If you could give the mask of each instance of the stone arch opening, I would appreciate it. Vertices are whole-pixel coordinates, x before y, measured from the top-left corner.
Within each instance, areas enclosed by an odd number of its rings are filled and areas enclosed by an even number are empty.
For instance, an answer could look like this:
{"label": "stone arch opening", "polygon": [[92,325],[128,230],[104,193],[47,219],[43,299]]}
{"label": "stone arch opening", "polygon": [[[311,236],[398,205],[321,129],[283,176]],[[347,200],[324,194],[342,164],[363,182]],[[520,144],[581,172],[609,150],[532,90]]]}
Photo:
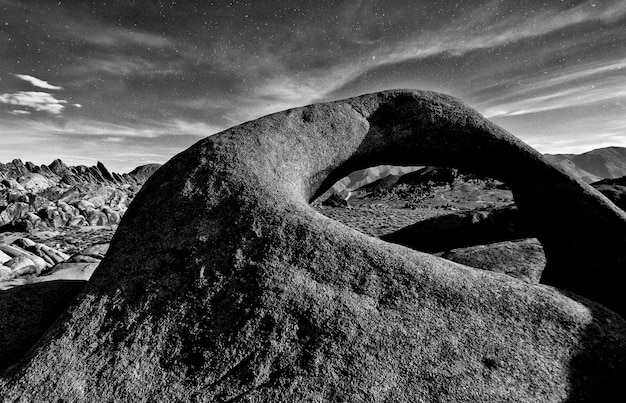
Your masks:
{"label": "stone arch opening", "polygon": [[538,152],[452,97],[435,93],[416,91],[388,91],[368,97],[358,97],[346,101],[367,126],[367,133],[347,156],[310,180],[308,200],[314,200],[341,178],[353,171],[379,165],[426,166],[446,166],[501,180],[510,187],[523,221],[534,230],[544,249],[547,263],[541,277],[542,283],[568,290],[603,304],[625,315],[626,307],[615,284],[619,284],[619,273],[626,264],[626,214],[589,186],[569,176],[548,161]]}
{"label": "stone arch opening", "polygon": [[430,253],[478,269],[499,272],[533,283],[538,283],[546,262],[544,251],[533,230],[521,217],[509,188],[501,181],[445,167],[410,167],[380,166],[354,172],[343,178],[312,204],[318,212],[368,235],[420,251]]}

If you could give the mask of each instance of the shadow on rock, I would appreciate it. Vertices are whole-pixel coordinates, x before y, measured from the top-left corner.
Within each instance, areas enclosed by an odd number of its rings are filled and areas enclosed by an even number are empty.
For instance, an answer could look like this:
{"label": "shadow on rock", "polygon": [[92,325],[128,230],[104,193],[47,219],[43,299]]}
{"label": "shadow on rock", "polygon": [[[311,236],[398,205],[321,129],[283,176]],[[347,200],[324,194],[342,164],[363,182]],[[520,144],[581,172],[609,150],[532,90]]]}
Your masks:
{"label": "shadow on rock", "polygon": [[[569,380],[571,387],[566,402],[605,402],[616,401],[616,397],[623,394],[624,375],[626,371],[626,340],[620,334],[626,327],[626,321],[621,317],[605,310],[600,305],[572,293],[560,290],[565,295],[589,308],[591,322],[584,329],[584,334],[576,348],[576,352],[570,361]],[[602,373],[602,376],[595,376]]]}
{"label": "shadow on rock", "polygon": [[400,229],[394,232],[380,237],[385,241],[406,246],[416,250],[428,252],[439,252],[471,246],[532,237],[536,235],[524,220],[515,205],[498,208],[454,213],[428,219]]}
{"label": "shadow on rock", "polygon": [[0,372],[2,372],[22,358],[54,322],[67,308],[86,285],[87,281],[65,281],[61,280],[24,285],[0,292]]}

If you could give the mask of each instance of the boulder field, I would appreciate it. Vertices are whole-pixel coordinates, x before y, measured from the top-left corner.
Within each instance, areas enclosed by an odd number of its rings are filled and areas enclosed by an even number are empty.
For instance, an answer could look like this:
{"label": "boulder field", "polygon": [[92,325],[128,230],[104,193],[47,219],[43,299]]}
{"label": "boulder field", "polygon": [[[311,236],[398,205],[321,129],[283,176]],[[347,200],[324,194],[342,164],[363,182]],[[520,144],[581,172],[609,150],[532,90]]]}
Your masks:
{"label": "boulder field", "polygon": [[149,164],[138,167],[129,173],[120,174],[112,173],[99,161],[96,166],[89,167],[83,166],[69,167],[58,159],[48,165],[36,165],[30,162],[24,163],[18,159],[6,164],[0,163],[0,231],[13,230],[42,230],[67,226],[97,226],[118,224],[130,200],[149,176],[161,166],[157,164]]}
{"label": "boulder field", "polygon": [[[170,160],[148,180],[128,209],[113,238],[108,253],[77,300],[21,361],[0,376],[0,393],[6,401],[107,401],[282,402],[324,401],[383,402],[480,401],[602,401],[621,394],[626,373],[626,324],[620,277],[626,251],[626,216],[602,195],[545,160],[540,154],[452,97],[430,92],[395,90],[289,110],[248,122],[207,138]],[[522,218],[532,226],[546,253],[547,264],[539,285],[498,273],[482,271],[364,235],[317,213],[308,203],[350,172],[381,164],[449,166],[498,178],[512,188]]]}

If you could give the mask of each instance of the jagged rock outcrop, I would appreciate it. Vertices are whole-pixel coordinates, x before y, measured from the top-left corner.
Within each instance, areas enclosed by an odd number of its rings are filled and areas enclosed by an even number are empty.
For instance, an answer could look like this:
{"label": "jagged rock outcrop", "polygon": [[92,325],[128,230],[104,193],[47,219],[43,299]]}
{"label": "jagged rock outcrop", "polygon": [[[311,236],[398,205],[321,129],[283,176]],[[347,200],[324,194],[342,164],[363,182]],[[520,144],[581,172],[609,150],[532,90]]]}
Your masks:
{"label": "jagged rock outcrop", "polygon": [[338,207],[350,207],[350,206],[347,200],[339,194],[334,192],[331,192],[329,196],[322,201],[321,204],[325,206]]}
{"label": "jagged rock outcrop", "polygon": [[53,228],[67,226],[100,225],[116,225],[125,211],[128,202],[134,195],[149,176],[159,168],[159,164],[151,164],[136,168],[132,173],[121,175],[112,173],[100,162],[94,167],[69,167],[57,159],[48,166],[37,166],[31,163],[23,164],[19,159],[7,164],[0,164],[0,230],[17,230],[24,231],[39,228]]}
{"label": "jagged rock outcrop", "polygon": [[[7,401],[57,400],[106,401],[118,400],[289,402],[312,401],[603,401],[621,389],[626,370],[626,325],[618,278],[625,242],[626,216],[599,193],[547,163],[541,155],[453,98],[425,91],[389,91],[341,101],[293,109],[249,122],[203,140],[171,160],[149,179],[123,218],[106,257],[79,299],[23,361],[1,375],[0,391]],[[523,282],[505,275],[472,269],[440,258],[366,236],[316,213],[307,203],[353,170],[386,163],[402,165],[447,165],[498,177],[512,188],[521,213],[535,227],[548,257],[544,277],[564,290]]]}
{"label": "jagged rock outcrop", "polygon": [[137,167],[129,173],[121,175],[116,173],[111,173],[105,165],[98,161],[96,165],[91,167],[83,166],[68,167],[63,161],[59,159],[54,160],[49,166],[44,165],[38,166],[30,162],[24,164],[20,159],[16,159],[11,162],[6,164],[0,163],[0,179],[14,179],[23,184],[25,180],[36,181],[46,181],[55,184],[61,182],[67,185],[88,184],[123,185],[140,185],[144,183],[146,179],[160,167],[160,164],[149,164]]}
{"label": "jagged rock outcrop", "polygon": [[143,180],[144,182],[162,166],[159,164],[145,164],[134,169],[128,174],[124,174],[136,179],[137,180]]}

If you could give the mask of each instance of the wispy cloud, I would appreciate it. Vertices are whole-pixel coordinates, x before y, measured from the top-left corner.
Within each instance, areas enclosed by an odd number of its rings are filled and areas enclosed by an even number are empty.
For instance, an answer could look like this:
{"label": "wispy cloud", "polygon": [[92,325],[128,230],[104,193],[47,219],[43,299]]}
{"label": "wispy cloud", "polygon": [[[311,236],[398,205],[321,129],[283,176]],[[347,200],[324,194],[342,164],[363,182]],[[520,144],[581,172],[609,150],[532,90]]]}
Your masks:
{"label": "wispy cloud", "polygon": [[612,100],[626,99],[626,88],[614,88],[621,83],[608,83],[601,87],[589,86],[570,89],[541,96],[530,97],[514,102],[499,105],[486,109],[483,113],[487,118],[491,118],[505,116],[515,116],[541,112],[551,111],[559,109],[583,106],[589,104]]}
{"label": "wispy cloud", "polygon": [[77,25],[73,29],[83,35],[83,39],[95,45],[104,47],[119,46],[138,46],[156,48],[164,48],[172,45],[170,41],[166,36],[153,33],[130,30],[114,27],[100,25],[97,30],[90,29],[93,27],[83,25]]}
{"label": "wispy cloud", "polygon": [[102,141],[108,138],[147,140],[161,138],[165,136],[172,139],[189,137],[202,138],[213,134],[225,128],[225,127],[209,125],[203,122],[181,119],[174,119],[162,121],[146,120],[136,121],[131,124],[112,123],[103,121],[81,118],[70,119],[72,120],[54,122],[33,120],[14,122],[0,122],[0,131],[6,137],[21,136],[24,131],[41,136],[50,135],[61,136],[80,136],[94,140]]}
{"label": "wispy cloud", "polygon": [[106,54],[87,58],[82,64],[73,68],[72,71],[76,74],[93,74],[93,72],[100,72],[115,76],[125,77],[132,76],[150,76],[155,77],[172,74],[182,74],[182,62],[175,63],[171,61],[163,61],[153,60],[147,57],[143,57],[133,54],[129,55],[123,54]]}
{"label": "wispy cloud", "polygon": [[52,85],[45,81],[29,75],[15,74],[14,75],[14,76],[22,80],[26,81],[30,83],[34,86],[45,89],[56,90],[62,90],[63,88],[64,87]]}
{"label": "wispy cloud", "polygon": [[13,110],[7,113],[9,113],[15,115],[27,115],[31,114],[31,112],[26,110]]}
{"label": "wispy cloud", "polygon": [[37,111],[46,112],[55,115],[60,115],[65,108],[66,100],[61,100],[57,99],[51,94],[43,92],[17,92],[15,93],[8,93],[0,94],[0,103],[31,108]]}
{"label": "wispy cloud", "polygon": [[[257,78],[258,84],[249,89],[245,99],[237,102],[239,106],[231,115],[231,120],[248,119],[279,110],[325,99],[329,94],[368,72],[383,66],[436,57],[462,56],[474,51],[495,48],[535,38],[586,23],[614,21],[626,15],[626,1],[593,2],[587,1],[575,6],[569,5],[548,4],[540,13],[504,10],[503,1],[490,1],[468,13],[467,17],[436,30],[411,33],[379,41],[368,40],[358,32],[350,32],[344,29],[351,23],[342,24],[343,34],[350,37],[345,40],[361,46],[355,57],[335,57],[336,61],[323,68],[301,71],[290,67],[298,64],[291,60],[302,57],[302,51],[291,51],[295,49],[306,49],[316,45],[310,43],[311,35],[293,35],[292,42],[286,45],[279,53],[275,50],[258,51],[254,54],[236,48],[219,45],[217,62],[222,70],[236,70],[243,76]],[[596,70],[587,69],[570,71],[569,76],[553,77],[549,85],[575,80],[621,67],[623,60],[619,60],[610,65],[597,66]],[[581,98],[581,102],[593,102],[604,97],[595,92],[595,96]],[[307,26],[302,28],[307,34],[311,27]],[[543,105],[544,110],[553,106]],[[393,18],[404,18],[398,14]],[[514,112],[523,110],[517,107]],[[322,54],[326,51],[320,48]]]}
{"label": "wispy cloud", "polygon": [[577,6],[564,9],[557,7],[553,7],[540,12],[521,15],[515,12],[506,15],[498,9],[504,3],[500,1],[492,1],[475,10],[464,24],[453,25],[442,30],[418,35],[410,40],[401,42],[386,50],[381,49],[382,53],[377,59],[385,63],[393,63],[412,58],[422,58],[443,53],[449,53],[455,55],[461,55],[478,49],[491,48],[521,40],[541,36],[580,24],[598,21],[602,22],[615,21],[626,15],[626,2],[621,1],[603,2],[590,1],[584,2]]}
{"label": "wispy cloud", "polygon": [[[101,161],[110,169],[116,172],[128,172],[140,164],[157,162],[163,163],[208,134],[172,134],[176,128],[201,131],[203,125],[195,125],[191,122],[170,122],[169,127],[138,129],[133,127],[114,126],[96,122],[84,121],[80,123],[68,122],[67,126],[55,125],[42,121],[6,121],[0,123],[0,162],[9,161],[15,158],[19,158],[39,164],[44,163],[49,164],[54,158],[60,158],[69,165],[81,164],[92,165],[97,160]],[[93,126],[99,126],[101,131],[96,134],[93,130]]]}
{"label": "wispy cloud", "polygon": [[[530,78],[526,77],[523,83],[518,79],[519,84],[500,95],[491,97],[485,102],[476,106],[489,118],[503,116],[514,116],[580,106],[601,102],[623,103],[626,99],[626,59],[618,60],[594,61],[587,63],[583,63],[575,68],[561,69]],[[515,77],[510,79],[511,83],[515,81]]]}
{"label": "wispy cloud", "polygon": [[626,147],[626,139],[622,133],[617,134],[608,132],[610,133],[597,133],[592,136],[588,136],[578,137],[565,134],[543,139],[532,142],[532,146],[544,153],[550,153],[554,154],[561,153],[582,153],[596,148],[607,147]]}

